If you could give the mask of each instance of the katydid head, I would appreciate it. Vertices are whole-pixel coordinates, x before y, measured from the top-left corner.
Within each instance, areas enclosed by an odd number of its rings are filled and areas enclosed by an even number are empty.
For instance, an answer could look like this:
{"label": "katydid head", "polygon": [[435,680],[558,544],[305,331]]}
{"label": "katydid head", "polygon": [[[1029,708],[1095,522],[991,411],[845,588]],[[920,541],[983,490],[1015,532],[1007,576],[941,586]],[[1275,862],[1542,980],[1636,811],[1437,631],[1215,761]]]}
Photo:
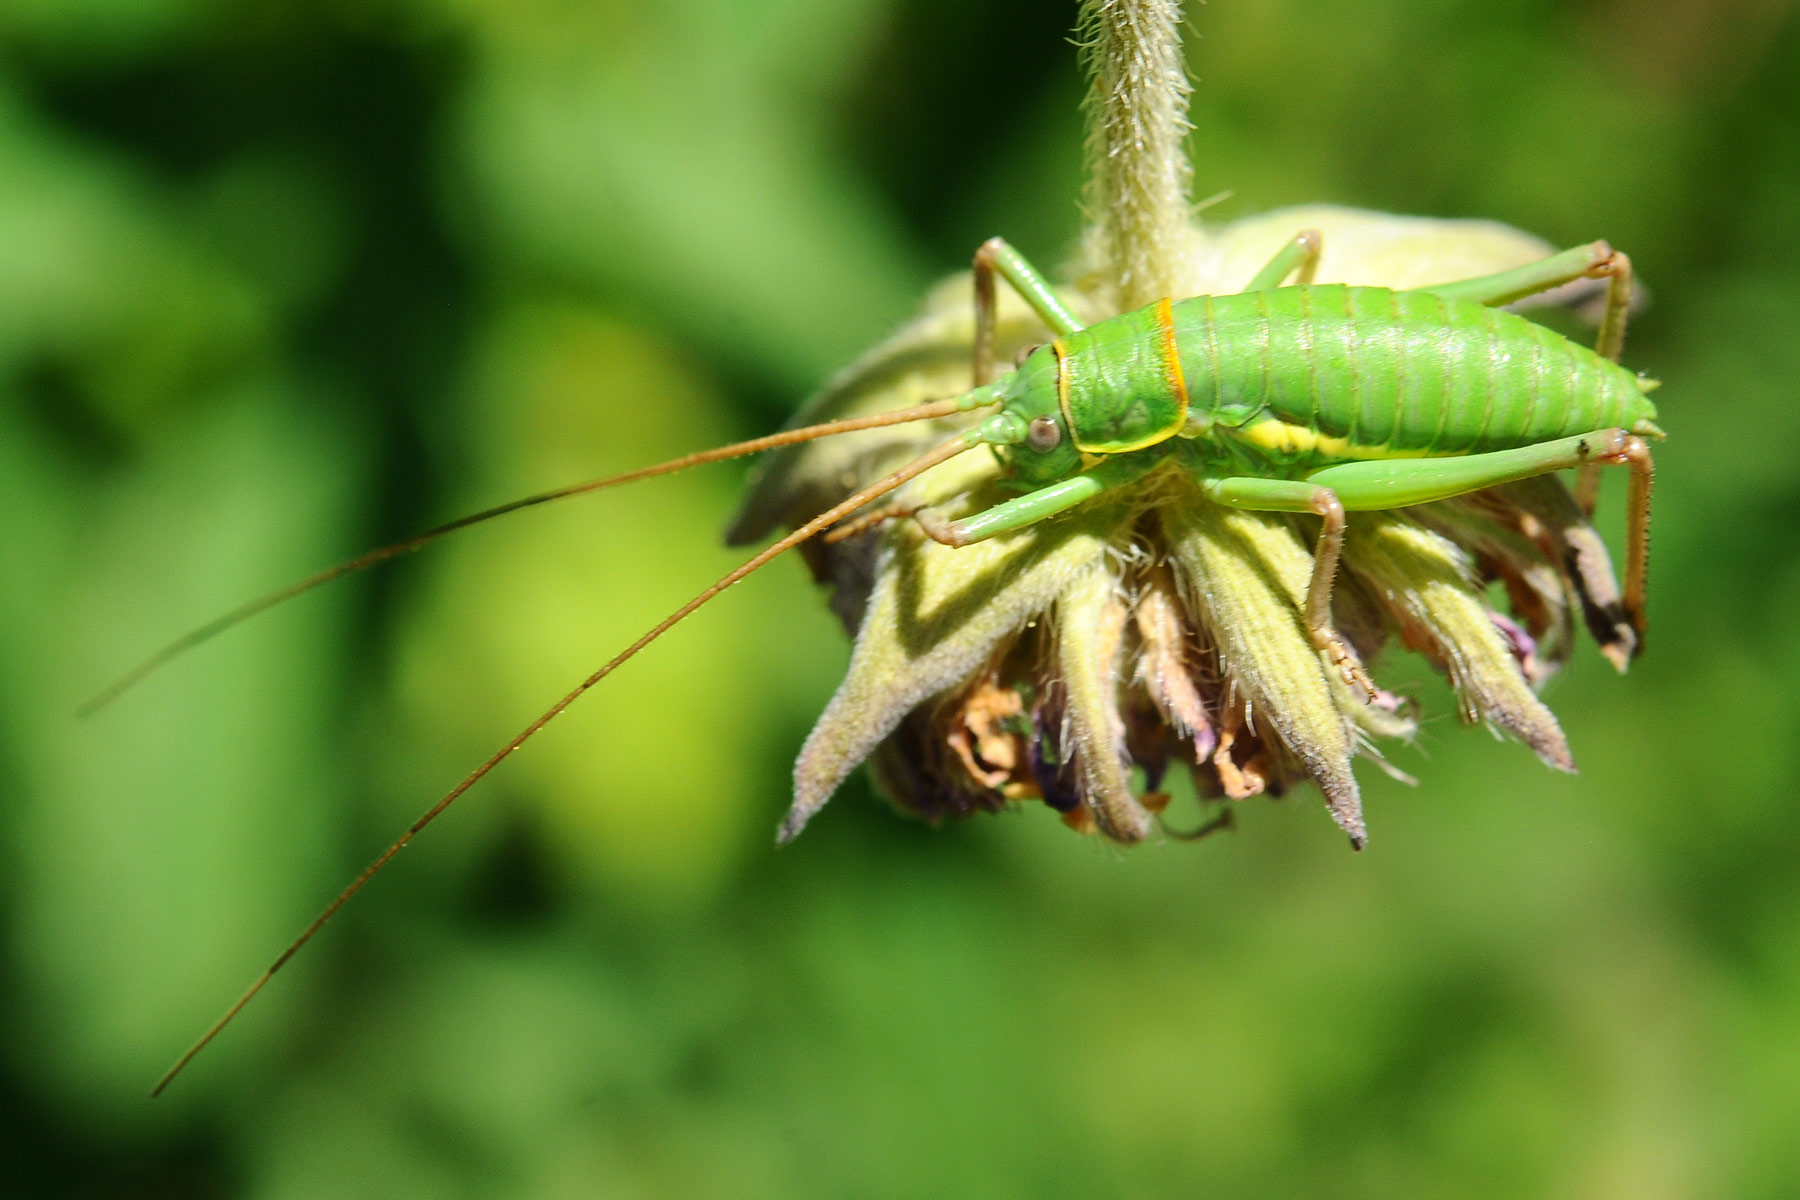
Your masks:
{"label": "katydid head", "polygon": [[1014,372],[993,386],[1001,409],[981,427],[983,440],[994,446],[1013,478],[1022,485],[1040,485],[1068,477],[1082,469],[1082,455],[1070,431],[1060,392],[1061,358],[1054,347],[1047,345],[1034,349]]}

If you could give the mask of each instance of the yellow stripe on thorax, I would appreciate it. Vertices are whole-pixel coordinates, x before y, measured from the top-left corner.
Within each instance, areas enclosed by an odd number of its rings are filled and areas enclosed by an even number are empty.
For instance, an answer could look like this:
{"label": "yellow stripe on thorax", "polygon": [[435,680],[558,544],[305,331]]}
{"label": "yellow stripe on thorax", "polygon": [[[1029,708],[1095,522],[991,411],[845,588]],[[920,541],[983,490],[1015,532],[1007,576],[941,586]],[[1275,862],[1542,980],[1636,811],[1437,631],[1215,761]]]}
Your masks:
{"label": "yellow stripe on thorax", "polygon": [[1063,339],[1059,338],[1050,343],[1057,363],[1057,386],[1059,407],[1068,431],[1073,437],[1077,428],[1070,410],[1070,382],[1067,367],[1067,349]]}
{"label": "yellow stripe on thorax", "polygon": [[1189,396],[1181,363],[1172,313],[1172,298],[1164,297],[1156,308],[1157,323],[1161,334],[1161,348],[1167,380],[1171,393],[1178,399],[1180,407],[1180,421],[1185,422],[1189,406]]}

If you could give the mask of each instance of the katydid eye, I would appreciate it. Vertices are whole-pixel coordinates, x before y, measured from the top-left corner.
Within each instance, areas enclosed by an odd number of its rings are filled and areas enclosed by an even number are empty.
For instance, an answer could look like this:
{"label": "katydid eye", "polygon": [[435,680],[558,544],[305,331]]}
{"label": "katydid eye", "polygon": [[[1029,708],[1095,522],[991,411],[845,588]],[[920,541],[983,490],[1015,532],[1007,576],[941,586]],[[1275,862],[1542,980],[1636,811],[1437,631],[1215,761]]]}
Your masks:
{"label": "katydid eye", "polygon": [[1054,417],[1040,416],[1030,420],[1026,440],[1029,448],[1040,453],[1048,452],[1056,448],[1062,437],[1062,431],[1059,423]]}

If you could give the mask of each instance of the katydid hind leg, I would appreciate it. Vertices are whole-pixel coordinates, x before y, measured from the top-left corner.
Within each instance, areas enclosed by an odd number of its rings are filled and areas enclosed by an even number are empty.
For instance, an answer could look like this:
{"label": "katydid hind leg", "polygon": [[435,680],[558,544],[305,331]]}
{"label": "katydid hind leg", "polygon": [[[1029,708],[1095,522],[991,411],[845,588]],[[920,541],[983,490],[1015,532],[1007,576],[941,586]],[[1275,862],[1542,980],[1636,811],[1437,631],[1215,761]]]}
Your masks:
{"label": "katydid hind leg", "polygon": [[974,256],[975,332],[973,351],[973,379],[975,388],[985,386],[993,377],[997,318],[996,274],[1003,277],[1057,336],[1063,337],[1079,331],[1083,326],[1041,273],[1004,239],[995,237],[983,243]]}
{"label": "katydid hind leg", "polygon": [[1615,363],[1621,358],[1634,290],[1634,273],[1629,255],[1615,250],[1606,262],[1595,270],[1605,274],[1608,282],[1603,312],[1596,343],[1596,353]]}
{"label": "katydid hind leg", "polygon": [[1306,476],[1308,482],[1333,489],[1348,511],[1386,510],[1451,498],[1488,487],[1594,463],[1622,463],[1630,435],[1627,430],[1613,428],[1509,449],[1455,456],[1344,462],[1318,469]]}
{"label": "katydid hind leg", "polygon": [[1654,473],[1654,462],[1648,443],[1644,438],[1634,436],[1627,439],[1618,461],[1631,470],[1627,504],[1627,559],[1623,603],[1626,615],[1637,635],[1633,654],[1641,653],[1644,645],[1647,625],[1647,579],[1652,488]]}
{"label": "katydid hind leg", "polygon": [[1591,519],[1596,511],[1599,492],[1601,485],[1601,474],[1599,466],[1595,464],[1586,464],[1578,469],[1572,492],[1579,508],[1584,517]]}
{"label": "katydid hind leg", "polygon": [[1311,472],[1308,482],[1331,488],[1348,511],[1385,510],[1451,498],[1489,487],[1562,470],[1626,465],[1631,471],[1627,518],[1627,562],[1622,608],[1637,637],[1631,654],[1641,653],[1645,622],[1653,459],[1646,440],[1623,429],[1613,428],[1523,447],[1457,457],[1342,463]]}

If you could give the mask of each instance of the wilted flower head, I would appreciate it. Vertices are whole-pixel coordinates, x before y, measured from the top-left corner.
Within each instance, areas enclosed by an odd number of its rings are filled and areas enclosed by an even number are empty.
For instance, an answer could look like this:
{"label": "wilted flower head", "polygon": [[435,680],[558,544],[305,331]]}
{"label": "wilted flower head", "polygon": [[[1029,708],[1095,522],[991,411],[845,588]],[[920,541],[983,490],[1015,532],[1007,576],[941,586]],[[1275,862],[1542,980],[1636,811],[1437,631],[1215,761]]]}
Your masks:
{"label": "wilted flower head", "polygon": [[[834,606],[857,639],[848,674],[802,751],[785,836],[792,836],[864,759],[897,805],[932,820],[1042,800],[1074,828],[1133,843],[1157,830],[1167,771],[1188,769],[1200,794],[1237,800],[1315,781],[1337,822],[1359,847],[1366,834],[1353,759],[1381,761],[1378,740],[1413,735],[1412,705],[1389,692],[1353,690],[1313,644],[1301,619],[1317,532],[1314,518],[1227,509],[1208,502],[1180,472],[1166,469],[1064,515],[988,541],[952,550],[899,519],[807,551],[816,574],[834,588]],[[1332,615],[1354,652],[1379,675],[1378,653],[1391,640],[1428,658],[1454,685],[1463,718],[1518,737],[1552,768],[1573,769],[1563,732],[1535,692],[1571,653],[1577,616],[1621,670],[1636,646],[1603,545],[1559,479],[1541,477],[1447,501],[1387,512],[1351,513]],[[1547,245],[1497,223],[1422,220],[1332,208],[1304,208],[1190,232],[1181,273],[1192,294],[1237,292],[1282,243],[1305,227],[1325,235],[1318,280],[1406,288],[1500,271],[1545,256]],[[796,420],[810,422],[903,407],[967,390],[973,323],[967,275],[936,288],[916,319],[829,384]],[[853,433],[794,447],[769,462],[732,530],[733,540],[752,540],[778,525],[798,525],[945,436],[942,423]],[[996,460],[976,453],[951,460],[907,486],[905,504],[976,510],[1004,498]],[[1090,321],[1117,314],[1120,304],[1090,262],[1077,265],[1065,294]],[[1002,293],[1000,343],[1008,355],[1050,338],[1021,301]],[[1507,610],[1490,605],[1490,584],[1500,583]]]}

